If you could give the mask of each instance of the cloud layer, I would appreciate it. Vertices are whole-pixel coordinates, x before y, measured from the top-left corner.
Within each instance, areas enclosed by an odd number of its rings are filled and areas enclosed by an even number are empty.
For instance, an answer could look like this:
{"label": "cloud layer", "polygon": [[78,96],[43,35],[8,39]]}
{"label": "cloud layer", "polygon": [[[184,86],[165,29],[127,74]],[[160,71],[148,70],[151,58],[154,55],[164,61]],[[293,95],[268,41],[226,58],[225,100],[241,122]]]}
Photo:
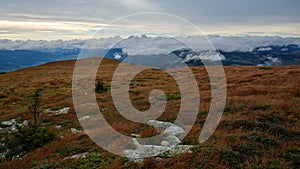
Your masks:
{"label": "cloud layer", "polygon": [[[208,34],[231,35],[272,35],[300,37],[300,32],[299,28],[300,24],[300,1],[294,0],[254,0],[250,1],[234,0],[213,0],[207,1],[191,0],[188,2],[180,0],[166,0],[162,1],[154,0],[103,0],[99,1],[95,0],[56,0],[46,1],[32,0],[28,1],[20,0],[0,0],[0,39],[45,39],[49,40],[62,39],[86,39],[91,36],[96,31],[110,22],[121,17],[138,12],[159,12],[172,14],[186,19],[202,29],[202,31]],[[131,20],[132,31],[139,29],[148,29],[142,25],[135,25],[136,20]],[[121,32],[123,27],[117,30]],[[144,21],[141,17],[139,21]],[[166,32],[171,31],[168,28]],[[106,35],[110,37],[115,35]]]}
{"label": "cloud layer", "polygon": [[[133,36],[126,38],[122,38],[118,36],[114,37],[97,39],[83,40],[58,40],[52,41],[38,40],[40,41],[28,40],[24,41],[20,40],[15,41],[9,40],[0,40],[0,49],[13,50],[20,50],[24,49],[31,50],[36,50],[60,48],[69,49],[77,48],[98,49],[123,48],[128,54],[153,54],[168,53],[178,49],[191,47],[199,51],[216,49],[226,51],[228,52],[233,51],[251,51],[257,47],[263,47],[257,50],[268,50],[268,48],[263,48],[269,46],[296,44],[300,46],[300,38],[287,38],[268,36],[247,36],[243,37],[210,35],[207,37],[201,36],[179,37],[175,38],[161,37]],[[212,46],[210,45],[210,41],[214,45]]]}

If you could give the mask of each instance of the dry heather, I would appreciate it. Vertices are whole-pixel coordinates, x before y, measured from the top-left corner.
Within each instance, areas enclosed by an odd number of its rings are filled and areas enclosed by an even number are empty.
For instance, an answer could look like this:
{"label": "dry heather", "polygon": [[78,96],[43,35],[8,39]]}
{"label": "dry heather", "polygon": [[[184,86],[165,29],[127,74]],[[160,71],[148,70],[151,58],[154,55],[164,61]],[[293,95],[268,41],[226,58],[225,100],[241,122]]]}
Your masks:
{"label": "dry heather", "polygon": [[[300,166],[300,78],[300,66],[260,67],[243,67],[237,66],[225,67],[227,82],[227,102],[221,122],[213,136],[203,144],[199,145],[198,140],[201,128],[204,123],[210,104],[210,88],[209,79],[204,67],[191,67],[197,80],[201,97],[201,105],[197,120],[191,131],[182,143],[196,145],[191,154],[188,153],[171,158],[160,159],[156,158],[147,158],[142,165],[131,162],[124,158],[116,156],[99,148],[86,134],[71,134],[70,127],[81,129],[72,104],[72,74],[75,61],[60,61],[0,75],[0,121],[15,118],[19,120],[32,120],[32,116],[27,112],[26,107],[30,95],[38,88],[42,88],[42,109],[58,109],[70,106],[69,114],[58,116],[48,116],[43,112],[42,117],[43,125],[49,126],[56,134],[55,139],[43,146],[29,152],[21,159],[16,159],[12,161],[6,160],[1,161],[0,168],[130,168],[270,168],[296,168]],[[149,92],[153,89],[161,89],[169,96],[166,110],[158,119],[165,121],[174,121],[180,106],[180,100],[179,89],[174,79],[161,70],[150,69],[139,74],[132,80],[129,91],[132,104],[139,110],[148,110],[150,105],[148,100]],[[124,134],[139,133],[144,137],[155,135],[156,131],[152,128],[145,125],[131,122],[127,120],[118,113],[113,104],[109,91],[96,95],[99,105],[103,112],[106,119],[115,129]],[[109,88],[112,75],[114,70],[119,63],[105,58],[98,73],[97,78],[104,82],[104,86]],[[74,160],[63,160],[64,157],[85,152],[91,152],[86,158]],[[54,127],[61,124],[61,128]]]}

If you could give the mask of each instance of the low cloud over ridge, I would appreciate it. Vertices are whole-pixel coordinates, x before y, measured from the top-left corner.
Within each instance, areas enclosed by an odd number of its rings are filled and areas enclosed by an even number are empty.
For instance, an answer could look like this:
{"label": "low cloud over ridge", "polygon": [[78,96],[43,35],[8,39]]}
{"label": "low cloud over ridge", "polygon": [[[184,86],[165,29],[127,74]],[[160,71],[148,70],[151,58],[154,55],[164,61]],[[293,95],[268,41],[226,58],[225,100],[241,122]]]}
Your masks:
{"label": "low cloud over ridge", "polygon": [[[161,53],[162,48],[166,51],[172,51],[183,47],[177,43],[174,43],[174,38],[162,37],[149,37],[142,35],[144,36],[133,36],[126,38],[122,38],[118,36],[109,38],[94,39],[86,40],[55,40],[49,41],[41,40],[37,41],[33,40],[28,40],[24,41],[20,40],[15,41],[9,40],[0,40],[0,49],[5,50],[38,50],[47,49],[62,48],[66,49],[81,48],[88,42],[87,48],[102,49],[109,49],[114,47],[118,47],[123,48],[129,54],[144,50],[146,46],[153,49],[146,54],[154,54]],[[242,37],[232,36],[226,36],[210,35],[206,37],[211,41],[214,46],[216,50],[220,50],[228,52],[233,51],[252,51],[255,47],[274,46],[281,46],[285,45],[294,44],[300,46],[300,38],[284,38],[276,36],[246,36]],[[191,36],[187,37],[180,37],[177,39],[183,40],[195,48],[200,51],[207,50],[208,47],[206,47],[208,43],[207,39],[203,36]]]}

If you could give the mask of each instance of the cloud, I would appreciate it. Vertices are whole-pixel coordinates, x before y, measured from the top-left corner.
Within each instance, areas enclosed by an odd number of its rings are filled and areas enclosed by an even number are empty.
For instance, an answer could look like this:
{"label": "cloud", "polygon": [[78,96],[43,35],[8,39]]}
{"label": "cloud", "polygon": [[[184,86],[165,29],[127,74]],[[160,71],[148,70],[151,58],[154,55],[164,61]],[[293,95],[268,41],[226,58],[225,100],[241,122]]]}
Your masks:
{"label": "cloud", "polygon": [[273,49],[270,47],[262,47],[257,50],[258,51],[269,51]]}
{"label": "cloud", "polygon": [[185,57],[184,62],[199,60],[201,60],[218,61],[224,60],[226,59],[224,55],[220,54],[219,52],[211,51],[202,51],[204,52],[200,52],[196,54],[189,54]]}
{"label": "cloud", "polygon": [[[232,36],[223,36],[211,35],[207,37],[210,41],[207,40],[205,36],[194,36],[173,38],[169,37],[158,37],[136,36],[131,36],[127,38],[123,38],[119,36],[112,37],[108,38],[92,39],[86,40],[54,40],[50,41],[40,40],[28,40],[24,41],[20,40],[15,41],[9,40],[0,40],[0,49],[16,50],[19,49],[33,49],[31,50],[50,48],[82,48],[85,44],[85,48],[94,49],[99,49],[122,48],[130,55],[147,54],[155,54],[168,53],[175,50],[185,48],[190,48],[198,51],[202,51],[206,50],[213,51],[215,47],[215,49],[229,52],[232,51],[251,51],[255,48],[259,46],[261,50],[266,50],[268,46],[273,46],[280,45],[278,46],[293,44],[300,46],[300,38],[287,38],[268,36],[246,36],[242,37]],[[213,45],[211,47],[210,40]],[[200,55],[199,57],[205,57]]]}
{"label": "cloud", "polygon": [[256,65],[259,66],[275,66],[282,65],[282,63],[280,59],[275,57],[267,57],[267,59],[264,63]]}
{"label": "cloud", "polygon": [[[62,39],[88,38],[96,30],[116,19],[137,12],[146,12],[153,11],[173,14],[185,18],[203,30],[206,34],[233,35],[244,35],[248,32],[261,32],[261,35],[300,36],[300,32],[299,28],[300,24],[300,13],[299,9],[300,1],[292,0],[287,0],[283,1],[279,0],[259,0],[245,1],[227,0],[226,2],[222,0],[214,0],[206,1],[192,0],[187,2],[180,0],[167,0],[163,1],[153,0],[104,0],[100,1],[94,0],[57,0],[45,1],[33,0],[29,1],[17,0],[2,0],[0,3],[0,31],[10,31],[15,33],[2,35],[0,39],[43,39],[52,40],[61,38]],[[131,26],[131,31],[140,30],[147,30],[147,26],[143,27],[143,24],[138,25],[128,24],[127,27]],[[177,26],[172,29],[166,28],[160,28],[157,30],[152,30],[158,32],[162,30],[168,32],[177,29]],[[45,36],[40,32],[47,28],[52,30]],[[148,22],[142,16],[139,20],[133,19],[131,23],[142,21]],[[126,29],[121,27],[120,29],[111,31],[121,32]],[[29,31],[26,33],[22,32]]]}

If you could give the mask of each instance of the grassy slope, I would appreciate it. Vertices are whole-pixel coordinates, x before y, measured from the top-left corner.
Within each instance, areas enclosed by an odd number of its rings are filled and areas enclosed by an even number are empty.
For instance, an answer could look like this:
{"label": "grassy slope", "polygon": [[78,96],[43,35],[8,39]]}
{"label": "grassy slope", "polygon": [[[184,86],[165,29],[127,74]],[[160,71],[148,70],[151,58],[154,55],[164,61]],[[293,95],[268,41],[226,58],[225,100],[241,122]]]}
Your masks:
{"label": "grassy slope", "polygon": [[[194,149],[192,154],[186,154],[173,158],[160,160],[153,158],[146,159],[143,165],[132,163],[123,158],[114,156],[98,147],[84,134],[73,135],[70,131],[70,127],[81,129],[72,106],[72,99],[71,92],[74,61],[63,61],[50,63],[5,74],[0,74],[0,121],[12,118],[31,119],[31,115],[26,112],[26,107],[29,97],[36,88],[42,88],[43,108],[59,109],[65,107],[72,107],[68,115],[56,116],[42,116],[45,125],[52,126],[57,135],[53,141],[42,147],[29,152],[23,159],[11,161],[2,161],[0,168],[29,168],[38,166],[61,168],[66,165],[68,168],[101,166],[105,168],[206,168],[269,168],[273,167],[284,168],[295,168],[299,164],[300,152],[300,125],[299,121],[300,115],[300,66],[270,67],[225,67],[228,91],[227,101],[224,115],[214,135],[208,141]],[[178,87],[173,79],[163,72],[156,70],[149,70],[140,74],[133,79],[130,89],[130,96],[135,107],[140,110],[145,110],[149,109],[148,94],[154,88],[159,88],[170,94],[179,93]],[[104,110],[105,117],[113,127],[124,134],[140,133],[145,137],[152,135],[156,132],[151,128],[141,124],[131,123],[120,116],[114,108],[109,92],[97,95],[100,105]],[[201,110],[195,125],[190,133],[183,141],[187,144],[197,144],[199,133],[205,119],[210,103],[210,90],[209,79],[204,67],[192,67],[198,82],[199,89],[201,96]],[[111,60],[105,59],[97,76],[108,87],[114,69],[118,63]],[[159,120],[174,120],[179,109],[180,99],[176,98],[168,100],[167,109]],[[67,156],[87,151],[94,153],[82,160],[61,160]],[[61,129],[54,129],[58,125],[62,125]]]}

